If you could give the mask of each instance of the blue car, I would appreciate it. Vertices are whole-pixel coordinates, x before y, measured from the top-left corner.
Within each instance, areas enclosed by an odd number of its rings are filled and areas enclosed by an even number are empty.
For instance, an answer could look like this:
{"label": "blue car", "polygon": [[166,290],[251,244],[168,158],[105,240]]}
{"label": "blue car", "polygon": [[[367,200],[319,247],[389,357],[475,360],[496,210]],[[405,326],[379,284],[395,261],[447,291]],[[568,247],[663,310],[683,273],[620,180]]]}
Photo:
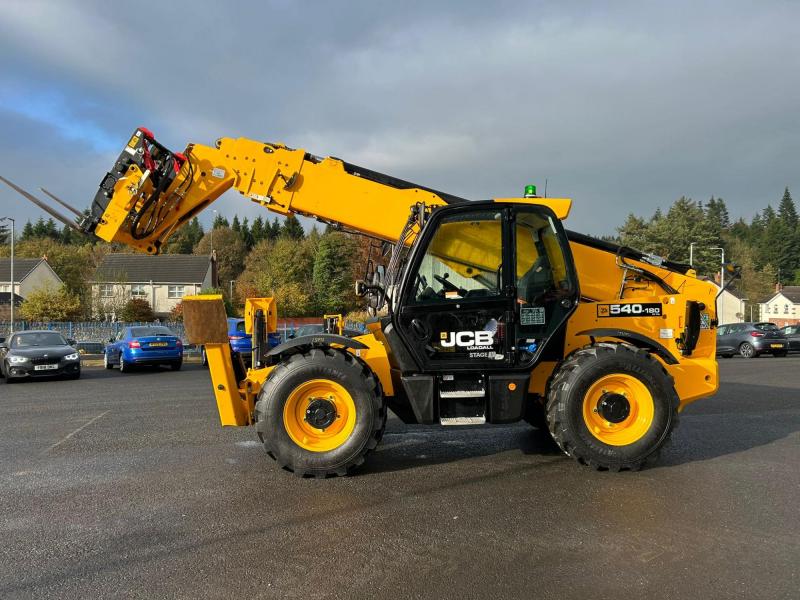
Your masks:
{"label": "blue car", "polygon": [[106,369],[111,369],[115,366],[119,366],[120,372],[127,372],[133,367],[139,365],[168,365],[174,370],[178,370],[182,367],[183,355],[183,345],[178,336],[167,327],[154,325],[150,326],[135,326],[124,328],[106,347],[104,353],[104,365]]}
{"label": "blue car", "polygon": [[[247,365],[251,362],[252,352],[252,335],[246,333],[245,322],[244,318],[228,318],[228,335],[232,351],[239,353]],[[270,348],[277,346],[281,341],[281,336],[277,333],[268,333],[268,341]],[[207,366],[207,360],[205,348],[202,348],[202,364]]]}

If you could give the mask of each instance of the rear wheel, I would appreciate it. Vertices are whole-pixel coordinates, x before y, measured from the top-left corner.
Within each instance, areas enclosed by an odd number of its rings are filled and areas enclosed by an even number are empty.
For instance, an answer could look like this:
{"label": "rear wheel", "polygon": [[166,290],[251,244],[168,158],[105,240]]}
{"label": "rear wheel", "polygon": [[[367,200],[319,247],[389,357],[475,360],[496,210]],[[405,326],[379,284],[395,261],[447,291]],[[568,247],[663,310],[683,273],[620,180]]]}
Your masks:
{"label": "rear wheel", "polygon": [[310,475],[321,477],[329,475],[345,475],[349,470],[362,464],[366,455],[376,447],[382,437],[386,421],[386,410],[376,377],[349,353],[327,349],[312,349],[307,353],[293,355],[275,368],[261,390],[256,406],[256,429],[269,455],[283,467],[299,476]]}
{"label": "rear wheel", "polygon": [[733,357],[733,354],[721,354],[721,357],[727,359],[729,359]]}
{"label": "rear wheel", "polygon": [[783,351],[779,351],[773,352],[773,356],[778,357],[783,357],[787,356],[788,352],[784,350]]}
{"label": "rear wheel", "polygon": [[178,360],[171,363],[170,362],[170,366],[173,371],[177,371],[181,369],[182,365],[182,360]]}
{"label": "rear wheel", "polygon": [[563,361],[551,380],[548,393],[547,418],[551,434],[563,451],[581,463],[597,469],[618,471],[625,469],[637,470],[650,460],[655,460],[677,422],[678,397],[674,389],[674,381],[656,360],[645,351],[627,345],[601,343],[576,351]]}
{"label": "rear wheel", "polygon": [[753,345],[748,342],[743,342],[739,348],[739,353],[742,357],[750,359],[752,358],[756,358],[758,355]]}
{"label": "rear wheel", "polygon": [[105,369],[109,370],[113,369],[113,365],[110,362],[108,357],[108,353],[104,353],[104,365]]}
{"label": "rear wheel", "polygon": [[119,369],[120,373],[126,373],[131,371],[131,368],[129,364],[124,360],[124,356],[120,353],[119,362]]}

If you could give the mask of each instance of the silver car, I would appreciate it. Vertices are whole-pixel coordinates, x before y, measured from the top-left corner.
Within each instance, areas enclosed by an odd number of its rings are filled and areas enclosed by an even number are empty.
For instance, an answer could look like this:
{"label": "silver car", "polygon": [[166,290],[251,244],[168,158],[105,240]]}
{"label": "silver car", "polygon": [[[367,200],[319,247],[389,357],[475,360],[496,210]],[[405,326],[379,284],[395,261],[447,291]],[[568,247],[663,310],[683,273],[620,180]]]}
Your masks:
{"label": "silver car", "polygon": [[747,358],[755,358],[764,353],[769,353],[775,356],[786,356],[789,348],[788,340],[784,334],[774,323],[766,322],[759,323],[737,323],[720,325],[717,329],[717,354],[725,358],[731,358],[735,353]]}

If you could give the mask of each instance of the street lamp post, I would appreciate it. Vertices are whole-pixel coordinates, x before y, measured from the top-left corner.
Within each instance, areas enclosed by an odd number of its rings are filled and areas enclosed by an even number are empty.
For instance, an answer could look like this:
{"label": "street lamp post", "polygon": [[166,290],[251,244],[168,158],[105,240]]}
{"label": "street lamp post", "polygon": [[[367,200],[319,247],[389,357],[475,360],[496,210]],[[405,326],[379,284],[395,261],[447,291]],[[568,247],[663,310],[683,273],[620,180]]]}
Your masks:
{"label": "street lamp post", "polygon": [[690,252],[689,263],[693,268],[693,249],[697,242],[691,242],[690,245]]}
{"label": "street lamp post", "polygon": [[14,321],[15,317],[14,312],[14,305],[15,295],[14,284],[15,280],[14,273],[14,254],[15,232],[15,220],[10,217],[1,217],[0,222],[7,221],[11,222],[10,261],[10,291],[11,289],[10,298],[10,333],[13,333],[14,329]]}
{"label": "street lamp post", "polygon": [[214,209],[212,211],[213,215],[213,219],[211,229],[210,236],[211,254],[213,255],[214,246],[213,245],[213,233],[214,231],[217,212],[217,211],[218,210]]}
{"label": "street lamp post", "polygon": [[[720,292],[725,288],[725,248],[720,248],[718,245],[710,249],[713,250],[719,250],[722,254],[722,258],[720,259],[719,282],[719,286]],[[724,313],[722,309],[725,301],[725,297],[720,293],[719,301],[719,314],[717,317],[717,319],[724,316]]]}

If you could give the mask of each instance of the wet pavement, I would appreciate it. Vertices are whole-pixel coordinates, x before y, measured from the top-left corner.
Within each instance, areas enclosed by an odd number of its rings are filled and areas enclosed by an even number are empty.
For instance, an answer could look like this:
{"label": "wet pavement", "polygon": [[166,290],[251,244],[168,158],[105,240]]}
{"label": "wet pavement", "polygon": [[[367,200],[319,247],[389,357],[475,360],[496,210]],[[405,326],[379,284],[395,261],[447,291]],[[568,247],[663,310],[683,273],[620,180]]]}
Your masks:
{"label": "wet pavement", "polygon": [[207,373],[194,364],[179,372],[139,372],[128,375],[88,367],[81,380],[0,385],[0,597],[303,598],[797,598],[800,587],[800,474],[800,357],[722,360],[723,385],[717,397],[689,406],[659,464],[639,473],[596,473],[561,455],[546,435],[525,425],[449,429],[403,425],[392,418],[381,446],[356,476],[323,480],[299,479],[280,469],[264,454],[251,429],[220,428]]}

